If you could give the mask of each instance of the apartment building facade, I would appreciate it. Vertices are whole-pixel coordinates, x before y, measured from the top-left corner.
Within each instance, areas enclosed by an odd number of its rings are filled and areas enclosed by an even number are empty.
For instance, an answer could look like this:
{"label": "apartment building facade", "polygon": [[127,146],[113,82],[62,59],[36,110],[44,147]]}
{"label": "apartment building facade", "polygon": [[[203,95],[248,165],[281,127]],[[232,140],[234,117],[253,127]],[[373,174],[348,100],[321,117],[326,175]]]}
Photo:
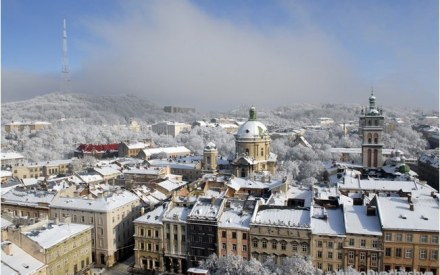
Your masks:
{"label": "apartment building facade", "polygon": [[115,190],[95,199],[79,197],[61,197],[53,200],[50,206],[50,218],[54,219],[66,217],[71,217],[72,222],[89,225],[93,226],[92,233],[92,257],[97,267],[111,267],[126,255],[132,253],[134,242],[133,236],[134,230],[133,220],[140,216],[141,210],[140,198],[128,191],[122,190]]}

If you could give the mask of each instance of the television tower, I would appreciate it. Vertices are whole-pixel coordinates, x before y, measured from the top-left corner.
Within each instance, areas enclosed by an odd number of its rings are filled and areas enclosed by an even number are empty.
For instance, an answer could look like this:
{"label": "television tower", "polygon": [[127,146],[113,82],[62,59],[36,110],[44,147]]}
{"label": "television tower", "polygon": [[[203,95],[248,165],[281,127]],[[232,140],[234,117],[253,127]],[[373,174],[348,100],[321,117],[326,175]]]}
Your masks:
{"label": "television tower", "polygon": [[71,91],[70,67],[68,62],[67,41],[66,18],[63,21],[63,35],[62,39],[63,43],[63,61],[61,75],[61,82],[60,89],[61,93],[70,93]]}

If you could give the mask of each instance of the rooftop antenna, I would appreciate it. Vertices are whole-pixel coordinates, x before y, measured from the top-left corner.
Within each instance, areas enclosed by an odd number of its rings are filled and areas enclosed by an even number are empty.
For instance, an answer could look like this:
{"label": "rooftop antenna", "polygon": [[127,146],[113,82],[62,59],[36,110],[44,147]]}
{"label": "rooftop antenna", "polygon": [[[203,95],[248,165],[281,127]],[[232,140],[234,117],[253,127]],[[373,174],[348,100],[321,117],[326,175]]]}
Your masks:
{"label": "rooftop antenna", "polygon": [[62,76],[60,88],[61,93],[70,93],[71,91],[70,67],[68,62],[67,41],[66,19],[64,17],[63,22],[63,35],[62,39],[63,43],[63,58],[62,71]]}

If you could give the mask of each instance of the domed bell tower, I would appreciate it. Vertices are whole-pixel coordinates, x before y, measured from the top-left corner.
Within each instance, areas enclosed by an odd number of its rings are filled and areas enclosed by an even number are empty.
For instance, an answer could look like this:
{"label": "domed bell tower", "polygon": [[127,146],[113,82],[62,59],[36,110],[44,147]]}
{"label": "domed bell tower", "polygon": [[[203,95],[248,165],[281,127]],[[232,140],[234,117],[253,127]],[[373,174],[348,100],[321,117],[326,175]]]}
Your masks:
{"label": "domed bell tower", "polygon": [[383,135],[384,120],[384,116],[382,114],[382,110],[376,107],[376,98],[372,91],[369,100],[369,107],[364,110],[362,110],[362,114],[359,120],[359,133],[362,139],[362,150],[361,155],[362,159],[362,163],[364,167],[372,168],[383,167],[383,156],[382,152],[383,148],[383,143],[382,139]]}
{"label": "domed bell tower", "polygon": [[203,166],[202,168],[204,172],[210,173],[214,173],[217,171],[218,165],[218,151],[215,144],[211,142],[205,146],[203,153]]}

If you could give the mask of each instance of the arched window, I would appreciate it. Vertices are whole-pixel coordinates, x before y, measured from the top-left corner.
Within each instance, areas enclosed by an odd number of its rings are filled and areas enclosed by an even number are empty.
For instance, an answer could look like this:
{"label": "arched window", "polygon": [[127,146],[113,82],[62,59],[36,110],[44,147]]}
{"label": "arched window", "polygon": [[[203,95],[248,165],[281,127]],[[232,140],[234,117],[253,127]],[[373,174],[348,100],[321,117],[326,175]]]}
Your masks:
{"label": "arched window", "polygon": [[370,133],[367,135],[368,143],[371,143],[372,141],[372,134]]}
{"label": "arched window", "polygon": [[372,124],[371,125],[371,120],[368,120],[368,125],[371,126]]}
{"label": "arched window", "polygon": [[246,155],[249,155],[249,149],[247,147],[245,150]]}
{"label": "arched window", "polygon": [[371,149],[368,149],[367,154],[367,166],[370,167],[371,167],[372,163],[372,153]]}
{"label": "arched window", "polygon": [[373,165],[375,167],[379,166],[378,165],[378,150],[376,149],[374,149],[374,155],[373,160],[374,158]]}
{"label": "arched window", "polygon": [[376,118],[374,121],[375,126],[378,126],[378,120]]}
{"label": "arched window", "polygon": [[378,142],[378,137],[379,137],[377,133],[375,133],[374,136],[374,143],[377,144]]}

